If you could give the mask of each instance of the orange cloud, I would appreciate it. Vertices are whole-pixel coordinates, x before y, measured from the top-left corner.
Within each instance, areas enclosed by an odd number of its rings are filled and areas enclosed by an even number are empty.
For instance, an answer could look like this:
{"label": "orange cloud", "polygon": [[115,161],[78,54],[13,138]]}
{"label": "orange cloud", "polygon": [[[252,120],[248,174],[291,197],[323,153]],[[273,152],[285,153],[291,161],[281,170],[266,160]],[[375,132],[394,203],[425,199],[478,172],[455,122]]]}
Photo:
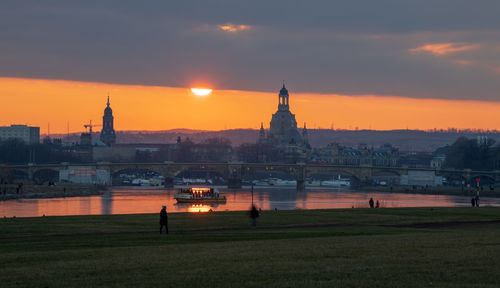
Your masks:
{"label": "orange cloud", "polygon": [[433,43],[425,44],[421,46],[414,48],[410,49],[410,52],[417,53],[426,53],[431,54],[435,56],[445,56],[451,54],[468,51],[475,50],[481,46],[477,44],[459,43],[453,43]]}
{"label": "orange cloud", "polygon": [[219,30],[226,32],[233,33],[245,31],[252,29],[253,28],[249,25],[239,24],[239,25],[228,23],[224,24],[223,24],[216,26],[220,29]]}

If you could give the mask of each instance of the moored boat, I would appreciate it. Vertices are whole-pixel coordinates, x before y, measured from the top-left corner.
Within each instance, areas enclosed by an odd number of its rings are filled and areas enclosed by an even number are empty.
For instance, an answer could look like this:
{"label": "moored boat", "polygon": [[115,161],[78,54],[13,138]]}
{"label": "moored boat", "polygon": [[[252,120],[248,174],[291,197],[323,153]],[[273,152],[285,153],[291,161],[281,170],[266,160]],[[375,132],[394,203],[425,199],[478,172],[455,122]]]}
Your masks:
{"label": "moored boat", "polygon": [[181,188],[178,193],[175,194],[174,197],[178,203],[226,203],[226,197],[220,194],[218,190],[213,188],[205,187],[191,187],[189,188]]}
{"label": "moored boat", "polygon": [[334,187],[338,188],[343,187],[349,187],[351,186],[351,182],[349,178],[341,178],[341,176],[339,174],[337,179],[333,178],[332,180],[320,181],[320,186],[330,187]]}

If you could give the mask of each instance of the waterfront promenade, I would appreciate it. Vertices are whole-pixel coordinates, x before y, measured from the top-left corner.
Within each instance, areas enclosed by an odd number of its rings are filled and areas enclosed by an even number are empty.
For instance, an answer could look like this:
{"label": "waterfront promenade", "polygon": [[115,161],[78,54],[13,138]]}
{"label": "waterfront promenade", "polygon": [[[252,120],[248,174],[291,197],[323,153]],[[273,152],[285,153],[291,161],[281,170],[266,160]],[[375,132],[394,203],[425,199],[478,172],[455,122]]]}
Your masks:
{"label": "waterfront promenade", "polygon": [[500,268],[496,263],[500,250],[500,208],[431,208],[264,211],[258,221],[258,228],[252,228],[245,212],[199,213],[179,213],[170,215],[170,236],[158,235],[158,214],[97,216],[21,218],[0,219],[0,282],[3,287],[251,287],[498,287]]}

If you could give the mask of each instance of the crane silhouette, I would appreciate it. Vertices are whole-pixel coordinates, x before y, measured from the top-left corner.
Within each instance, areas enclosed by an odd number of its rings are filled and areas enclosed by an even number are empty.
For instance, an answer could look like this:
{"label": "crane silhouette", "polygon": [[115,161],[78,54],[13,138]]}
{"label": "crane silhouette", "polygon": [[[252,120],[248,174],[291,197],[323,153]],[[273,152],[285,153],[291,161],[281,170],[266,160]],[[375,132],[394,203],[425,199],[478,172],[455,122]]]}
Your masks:
{"label": "crane silhouette", "polygon": [[93,128],[96,127],[102,127],[102,125],[100,125],[92,124],[92,120],[90,120],[89,123],[84,125],[84,127],[86,130],[86,132],[90,134],[91,136],[93,132]]}

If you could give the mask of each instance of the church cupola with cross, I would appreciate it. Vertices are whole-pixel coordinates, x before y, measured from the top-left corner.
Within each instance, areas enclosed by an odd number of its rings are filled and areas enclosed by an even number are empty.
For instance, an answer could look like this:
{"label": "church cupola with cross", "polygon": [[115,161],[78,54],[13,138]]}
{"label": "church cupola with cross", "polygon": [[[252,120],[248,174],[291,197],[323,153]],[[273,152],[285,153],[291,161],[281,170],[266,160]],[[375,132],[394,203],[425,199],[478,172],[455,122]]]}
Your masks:
{"label": "church cupola with cross", "polygon": [[281,111],[288,111],[289,109],[289,95],[284,83],[283,82],[283,86],[281,89],[279,93],[279,99],[278,110]]}

